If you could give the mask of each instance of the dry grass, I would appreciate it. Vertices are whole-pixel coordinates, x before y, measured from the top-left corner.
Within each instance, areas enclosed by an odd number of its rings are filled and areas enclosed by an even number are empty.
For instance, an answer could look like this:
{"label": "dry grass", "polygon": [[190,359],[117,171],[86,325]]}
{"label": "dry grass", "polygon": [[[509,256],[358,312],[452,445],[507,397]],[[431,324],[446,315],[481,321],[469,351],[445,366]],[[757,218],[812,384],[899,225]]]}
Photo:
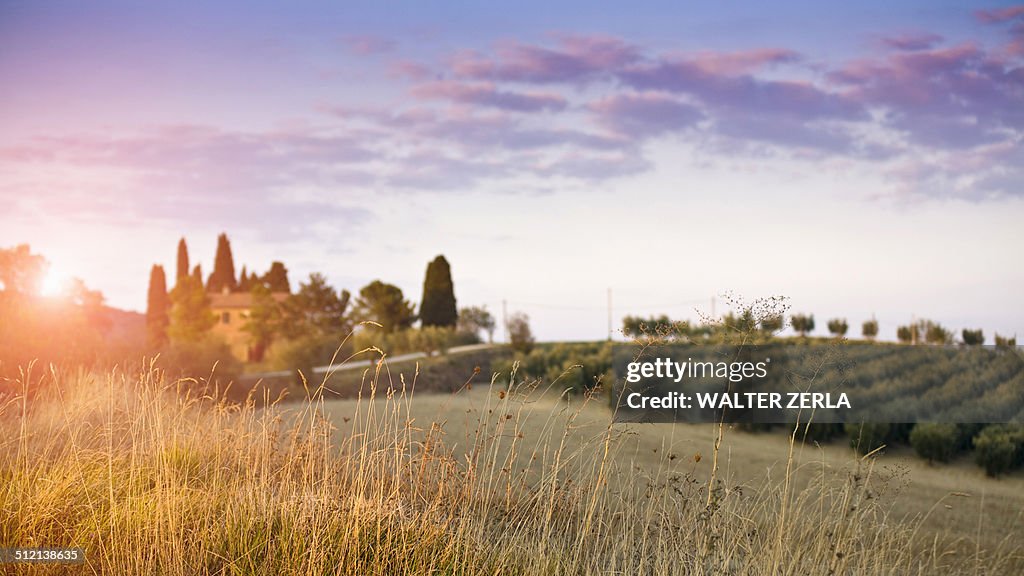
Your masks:
{"label": "dry grass", "polygon": [[[110,574],[819,574],[1016,573],[1024,565],[1012,533],[1001,546],[976,546],[973,554],[958,553],[964,543],[935,538],[932,546],[921,546],[920,521],[904,522],[892,516],[900,476],[878,468],[873,458],[838,463],[801,454],[801,445],[779,443],[781,464],[762,482],[734,481],[728,443],[723,444],[722,469],[713,481],[706,479],[707,458],[669,426],[658,444],[647,431],[611,424],[607,409],[586,401],[565,402],[557,393],[523,384],[508,388],[496,382],[421,402],[410,393],[413,385],[385,371],[368,374],[363,396],[359,401],[273,404],[266,408],[221,402],[213,395],[187,394],[183,383],[166,382],[158,371],[47,374],[43,393],[0,398],[0,546],[39,545],[84,546],[88,572]],[[20,567],[26,573],[82,572],[82,567]]]}

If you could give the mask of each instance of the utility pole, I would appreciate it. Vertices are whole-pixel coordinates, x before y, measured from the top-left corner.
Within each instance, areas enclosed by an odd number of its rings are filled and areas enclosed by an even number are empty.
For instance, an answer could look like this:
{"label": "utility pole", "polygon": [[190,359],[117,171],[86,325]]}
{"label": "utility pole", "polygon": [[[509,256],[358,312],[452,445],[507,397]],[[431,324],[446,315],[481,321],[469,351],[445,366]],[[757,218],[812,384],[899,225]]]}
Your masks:
{"label": "utility pole", "polygon": [[715,311],[716,299],[714,295],[711,298],[710,306],[711,312],[711,320],[713,323],[716,319]]}
{"label": "utility pole", "polygon": [[510,343],[510,336],[508,323],[507,302],[504,298],[502,301],[502,309],[503,321],[505,336],[505,342],[506,344]]}
{"label": "utility pole", "polygon": [[607,311],[608,315],[607,321],[608,319],[608,341],[612,340],[613,323],[612,300],[612,289],[609,287],[607,291],[608,309]]}

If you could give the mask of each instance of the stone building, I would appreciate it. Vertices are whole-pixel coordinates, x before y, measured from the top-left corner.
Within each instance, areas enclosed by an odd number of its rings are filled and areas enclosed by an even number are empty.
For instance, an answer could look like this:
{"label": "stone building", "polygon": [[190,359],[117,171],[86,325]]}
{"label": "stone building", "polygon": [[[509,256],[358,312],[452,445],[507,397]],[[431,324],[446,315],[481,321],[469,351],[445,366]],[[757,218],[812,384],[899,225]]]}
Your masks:
{"label": "stone building", "polygon": [[[212,329],[213,333],[222,337],[229,345],[233,355],[241,361],[254,361],[254,350],[249,333],[242,328],[247,324],[253,301],[252,295],[247,292],[226,292],[209,294],[210,308],[217,318],[217,322]],[[275,301],[280,305],[290,294],[282,292],[271,294]]]}

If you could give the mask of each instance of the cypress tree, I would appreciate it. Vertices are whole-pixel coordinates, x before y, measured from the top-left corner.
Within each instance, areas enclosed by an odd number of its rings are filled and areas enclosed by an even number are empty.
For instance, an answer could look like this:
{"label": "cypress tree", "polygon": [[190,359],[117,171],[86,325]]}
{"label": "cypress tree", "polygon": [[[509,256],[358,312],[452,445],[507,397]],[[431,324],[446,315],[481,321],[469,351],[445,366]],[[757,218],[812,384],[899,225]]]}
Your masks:
{"label": "cypress tree", "polygon": [[262,280],[272,292],[277,293],[279,292],[290,293],[290,284],[287,270],[283,263],[279,261],[273,261],[271,267],[268,272],[263,276]]}
{"label": "cypress tree", "polygon": [[175,279],[176,283],[189,274],[189,257],[186,242],[183,236],[179,241],[177,251],[177,273]]}
{"label": "cypress tree", "polygon": [[237,291],[242,292],[249,292],[252,287],[252,283],[249,277],[246,266],[243,265],[239,278],[237,289]]}
{"label": "cypress tree", "polygon": [[171,304],[167,290],[166,276],[162,266],[154,265],[151,270],[149,285],[146,317],[147,333],[149,346],[153,349],[158,349],[167,343],[167,330],[169,323],[169,312]]}
{"label": "cypress tree", "polygon": [[457,320],[457,313],[456,302],[449,264],[443,255],[438,255],[427,267],[420,310],[420,318],[423,327],[432,326],[455,327]]}
{"label": "cypress tree", "polygon": [[203,285],[201,265],[197,263],[193,268],[191,276],[198,281],[201,287]]}
{"label": "cypress tree", "polygon": [[222,292],[225,288],[231,291],[236,290],[237,286],[232,253],[230,243],[226,234],[222,233],[218,238],[218,242],[213,270],[210,275],[207,285],[208,292]]}

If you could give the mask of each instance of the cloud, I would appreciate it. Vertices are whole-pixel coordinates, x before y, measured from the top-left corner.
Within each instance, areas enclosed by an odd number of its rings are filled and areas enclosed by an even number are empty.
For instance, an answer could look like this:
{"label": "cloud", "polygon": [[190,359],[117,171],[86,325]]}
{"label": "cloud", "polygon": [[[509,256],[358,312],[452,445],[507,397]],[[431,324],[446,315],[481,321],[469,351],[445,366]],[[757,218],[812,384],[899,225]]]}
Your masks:
{"label": "cloud", "polygon": [[1000,9],[976,11],[975,16],[982,23],[995,25],[1010,22],[1014,23],[1010,28],[1010,40],[1004,45],[1002,50],[1004,54],[1011,58],[1024,56],[1024,4]]}
{"label": "cloud", "polygon": [[174,125],[126,136],[75,135],[40,137],[21,145],[0,149],[0,162],[54,163],[71,166],[132,170],[151,178],[190,182],[194,186],[213,190],[263,188],[311,176],[311,172],[346,166],[351,167],[374,158],[376,154],[364,145],[360,133],[327,134],[293,131],[257,133],[230,131],[208,126]]}
{"label": "cloud", "polygon": [[1000,9],[984,10],[975,11],[975,15],[978,21],[988,24],[1000,23],[1014,20],[1024,15],[1024,5],[1018,5]]}
{"label": "cloud", "polygon": [[507,82],[556,83],[575,83],[610,77],[609,73],[641,58],[638,48],[617,38],[601,36],[562,36],[555,47],[547,47],[515,42],[509,42],[499,45],[493,57],[476,52],[460,52],[450,59],[449,68],[456,77]]}
{"label": "cloud", "polygon": [[[555,36],[539,44],[506,40],[489,52],[463,51],[422,61],[384,60],[381,67],[399,97],[372,104],[318,107],[325,115],[305,128],[250,133],[207,126],[169,126],[127,135],[63,135],[42,137],[0,150],[0,170],[17,168],[17,181],[28,189],[43,188],[47,173],[76,173],[59,184],[91,189],[83,173],[101,171],[123,183],[123,189],[160,190],[168,198],[187,198],[198,214],[225,211],[232,202],[280,207],[282,213],[327,218],[308,206],[346,206],[346,194],[427,192],[452,193],[483,189],[550,186],[549,177],[571,185],[638,174],[653,168],[644,153],[651,139],[683,135],[715,153],[763,158],[779,155],[806,162],[834,159],[859,163],[889,174],[894,186],[934,188],[934,195],[967,194],[970,187],[983,198],[1024,192],[1006,184],[1022,174],[1013,165],[1024,134],[1024,65],[1010,53],[969,42],[947,47],[937,34],[914,32],[886,36],[867,56],[843,61],[809,64],[806,56],[777,45],[746,50],[659,53],[611,36]],[[372,37],[351,37],[346,40],[359,53],[379,53],[392,47]],[[1021,16],[1019,12],[1002,10],[978,18],[1001,23]],[[1019,35],[1024,24],[1016,22],[1010,33]],[[197,200],[202,194],[226,200]]]}
{"label": "cloud", "polygon": [[389,74],[393,77],[408,79],[419,82],[434,78],[438,78],[440,76],[428,66],[422,63],[405,60],[392,63],[389,67]]}
{"label": "cloud", "polygon": [[572,152],[538,163],[535,169],[541,175],[547,177],[566,177],[591,182],[598,182],[610,179],[619,178],[640,174],[651,170],[653,166],[651,162],[643,157],[636,149],[625,149],[616,153],[595,155]]}
{"label": "cloud", "polygon": [[449,100],[455,102],[520,112],[534,112],[546,110],[561,110],[567,107],[566,99],[556,94],[546,93],[524,93],[499,90],[491,83],[477,83],[471,84],[449,81],[437,81],[416,86],[413,90],[413,94],[420,98]]}
{"label": "cloud", "polygon": [[907,32],[901,34],[884,36],[880,39],[880,43],[886,48],[903,51],[910,51],[927,50],[933,48],[945,39],[938,34],[919,32]]}
{"label": "cloud", "polygon": [[885,111],[887,124],[904,132],[909,139],[922,146],[948,148],[962,148],[1003,140],[1008,134],[1024,130],[1024,96],[1021,69],[987,53],[975,44],[968,43],[956,46],[922,51],[893,53],[877,59],[853,61],[830,76],[831,80],[845,87],[850,98],[868,107]]}
{"label": "cloud", "polygon": [[371,35],[346,35],[339,40],[351,51],[356,54],[365,56],[382,54],[394,51],[397,46],[397,42],[387,38]]}
{"label": "cloud", "polygon": [[895,192],[906,199],[955,198],[978,202],[988,201],[1021,195],[1020,184],[1024,177],[1024,151],[1019,140],[976,147],[965,151],[930,151],[926,153],[912,152],[901,157],[886,170],[889,177],[898,184]]}
{"label": "cloud", "polygon": [[760,114],[778,114],[801,119],[824,118],[854,118],[863,116],[864,111],[857,103],[847,98],[842,93],[830,92],[807,80],[787,80],[763,79],[750,74],[737,74],[734,66],[718,67],[701,58],[668,58],[631,67],[618,74],[622,82],[637,89],[663,91],[693,96],[709,107],[724,109],[755,110]]}
{"label": "cloud", "polygon": [[679,132],[696,125],[705,116],[698,108],[663,94],[651,93],[615,95],[590,104],[589,109],[595,113],[599,123],[615,133],[640,139],[670,132]]}
{"label": "cloud", "polygon": [[[356,189],[373,180],[362,165],[375,156],[353,135],[329,135],[291,131],[262,133],[232,132],[206,126],[166,126],[129,136],[78,135],[38,138],[24,144],[0,149],[0,174],[5,184],[2,194],[17,196],[20,214],[58,214],[70,219],[102,220],[142,218],[151,221],[213,223],[229,221],[252,222],[275,220],[276,227],[261,227],[268,234],[282,236],[301,230],[304,222],[327,219],[354,225],[370,214],[359,206],[359,200],[338,190]],[[74,198],[89,199],[76,204]]]}
{"label": "cloud", "polygon": [[797,52],[791,50],[779,48],[763,48],[759,49],[725,52],[715,52],[703,51],[684,59],[708,74],[732,76],[754,73],[775,65],[798,62],[801,58]]}

